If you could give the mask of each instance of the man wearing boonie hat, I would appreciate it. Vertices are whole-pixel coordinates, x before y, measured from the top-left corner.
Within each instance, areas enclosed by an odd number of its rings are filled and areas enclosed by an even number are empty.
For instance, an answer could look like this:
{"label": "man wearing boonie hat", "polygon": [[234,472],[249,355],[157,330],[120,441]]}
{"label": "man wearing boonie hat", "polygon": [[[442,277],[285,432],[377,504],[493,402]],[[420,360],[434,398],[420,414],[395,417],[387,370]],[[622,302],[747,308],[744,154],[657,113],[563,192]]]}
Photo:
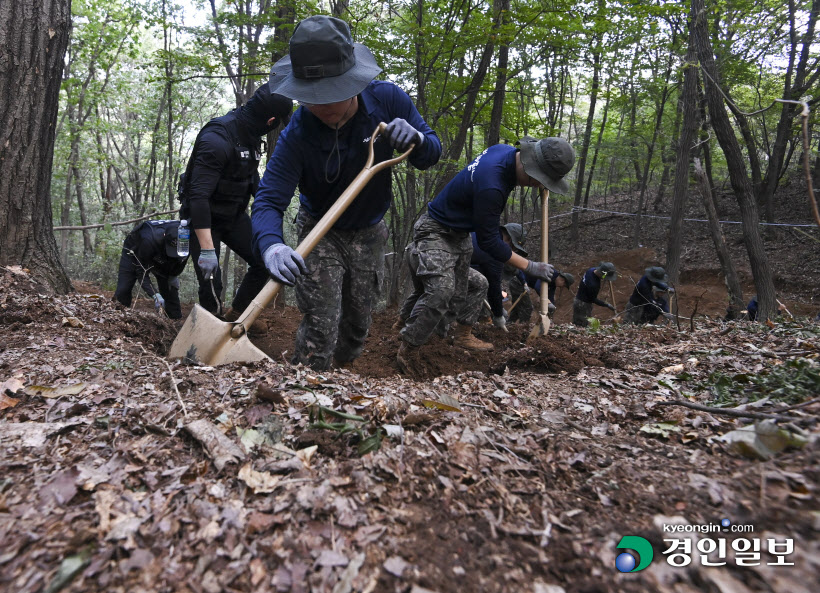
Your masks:
{"label": "man wearing boonie hat", "polygon": [[585,328],[588,324],[588,318],[591,317],[593,304],[615,311],[615,306],[597,298],[603,281],[613,281],[617,276],[616,267],[610,262],[602,262],[597,266],[591,267],[585,273],[582,278],[573,303],[573,324]]}
{"label": "man wearing boonie hat", "polygon": [[669,307],[665,294],[674,293],[674,289],[668,286],[668,276],[662,267],[655,266],[646,269],[644,274],[636,285],[631,295],[624,313],[625,322],[637,324],[653,323],[662,313],[666,318],[669,314]]}
{"label": "man wearing boonie hat", "polygon": [[387,231],[383,218],[391,202],[391,169],[379,172],[360,192],[356,199],[305,260],[284,242],[283,217],[298,186],[300,208],[295,222],[300,243],[361,171],[369,155],[369,139],[380,122],[388,122],[386,133],[374,141],[375,163],[392,158],[394,149],[402,152],[415,145],[408,162],[420,170],[434,165],[441,156],[441,144],[436,134],[422,118],[409,96],[393,83],[373,80],[381,71],[368,47],[353,42],[347,22],[328,16],[312,16],[298,23],[289,43],[289,55],[273,65],[269,84],[273,91],[298,101],[301,106],[279,138],[263,177],[252,210],[254,243],[271,275],[282,284],[295,285],[297,305],[304,316],[297,332],[293,363],[305,363],[317,370],[328,369],[334,357],[340,365],[359,357],[371,324],[371,307],[379,298]]}
{"label": "man wearing boonie hat", "polygon": [[418,364],[418,351],[428,340],[438,324],[449,310],[458,313],[454,345],[470,350],[490,350],[492,346],[472,336],[472,327],[480,313],[480,307],[472,309],[462,306],[468,292],[469,271],[472,248],[471,232],[475,232],[477,245],[494,259],[512,266],[544,281],[549,281],[553,274],[552,266],[544,262],[531,261],[514,252],[499,233],[500,219],[509,195],[516,186],[533,187],[543,186],[557,193],[567,193],[568,185],[564,177],[574,165],[574,151],[566,141],[560,138],[537,139],[525,137],[519,141],[520,148],[502,144],[491,146],[457,174],[428,205],[428,210],[414,226],[414,243],[419,255],[419,264],[414,273],[425,290],[414,303],[401,332],[402,341],[397,356],[397,363],[402,371],[412,375]]}

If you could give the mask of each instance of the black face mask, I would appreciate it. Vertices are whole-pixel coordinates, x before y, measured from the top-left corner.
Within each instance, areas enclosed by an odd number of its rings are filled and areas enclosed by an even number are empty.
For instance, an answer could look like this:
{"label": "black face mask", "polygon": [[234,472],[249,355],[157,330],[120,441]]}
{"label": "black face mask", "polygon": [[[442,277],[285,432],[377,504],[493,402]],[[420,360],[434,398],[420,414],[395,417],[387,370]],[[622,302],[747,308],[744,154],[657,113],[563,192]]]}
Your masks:
{"label": "black face mask", "polygon": [[[293,105],[291,100],[281,95],[269,93],[268,84],[266,83],[261,86],[248,101],[237,110],[237,119],[252,133],[256,136],[265,136],[281,124],[286,126],[289,121]],[[275,118],[269,125],[268,122],[272,117]]]}

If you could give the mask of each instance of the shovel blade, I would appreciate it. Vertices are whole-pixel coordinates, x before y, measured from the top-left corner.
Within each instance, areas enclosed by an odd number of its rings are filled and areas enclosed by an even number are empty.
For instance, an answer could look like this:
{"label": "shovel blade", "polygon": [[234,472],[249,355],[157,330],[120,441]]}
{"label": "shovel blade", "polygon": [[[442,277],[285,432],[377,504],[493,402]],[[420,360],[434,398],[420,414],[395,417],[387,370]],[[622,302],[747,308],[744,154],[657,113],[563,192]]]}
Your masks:
{"label": "shovel blade", "polygon": [[169,350],[168,357],[172,359],[182,359],[187,362],[213,366],[235,362],[250,362],[270,359],[267,355],[252,344],[245,334],[236,339],[231,336],[232,323],[222,321],[199,305],[195,305]]}
{"label": "shovel blade", "polygon": [[546,313],[540,313],[540,321],[532,329],[527,339],[528,344],[538,338],[546,335],[549,331],[551,321]]}

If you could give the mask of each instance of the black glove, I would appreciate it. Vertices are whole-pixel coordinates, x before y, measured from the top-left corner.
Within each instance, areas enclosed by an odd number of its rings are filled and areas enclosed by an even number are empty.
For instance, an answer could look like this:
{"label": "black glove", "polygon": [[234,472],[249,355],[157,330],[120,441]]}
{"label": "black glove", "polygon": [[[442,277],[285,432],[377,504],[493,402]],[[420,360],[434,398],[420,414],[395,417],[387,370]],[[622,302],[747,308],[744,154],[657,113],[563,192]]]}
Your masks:
{"label": "black glove", "polygon": [[396,118],[389,123],[386,129],[386,134],[391,146],[395,149],[402,152],[406,151],[413,144],[420,145],[423,141],[423,135],[405,120],[401,118]]}

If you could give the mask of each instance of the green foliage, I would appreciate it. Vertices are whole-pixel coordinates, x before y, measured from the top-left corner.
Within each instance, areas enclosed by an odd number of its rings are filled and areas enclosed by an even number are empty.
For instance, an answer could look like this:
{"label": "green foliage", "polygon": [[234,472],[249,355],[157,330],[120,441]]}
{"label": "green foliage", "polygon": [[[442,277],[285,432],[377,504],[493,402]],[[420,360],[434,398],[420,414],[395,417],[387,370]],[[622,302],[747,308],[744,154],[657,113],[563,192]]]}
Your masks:
{"label": "green foliage", "polygon": [[708,389],[713,398],[709,405],[721,407],[732,407],[748,401],[756,401],[765,397],[788,404],[796,404],[816,396],[820,391],[820,364],[810,359],[796,358],[762,372],[736,374],[732,375],[716,372],[710,374],[708,380],[698,385],[698,389]]}
{"label": "green foliage", "polygon": [[[380,426],[371,426],[368,420],[361,416],[350,414],[319,405],[310,407],[310,417],[311,423],[308,428],[334,431],[341,435],[352,433],[358,437],[357,452],[361,456],[378,450],[386,433],[385,429]],[[327,415],[337,421],[327,421]]]}

